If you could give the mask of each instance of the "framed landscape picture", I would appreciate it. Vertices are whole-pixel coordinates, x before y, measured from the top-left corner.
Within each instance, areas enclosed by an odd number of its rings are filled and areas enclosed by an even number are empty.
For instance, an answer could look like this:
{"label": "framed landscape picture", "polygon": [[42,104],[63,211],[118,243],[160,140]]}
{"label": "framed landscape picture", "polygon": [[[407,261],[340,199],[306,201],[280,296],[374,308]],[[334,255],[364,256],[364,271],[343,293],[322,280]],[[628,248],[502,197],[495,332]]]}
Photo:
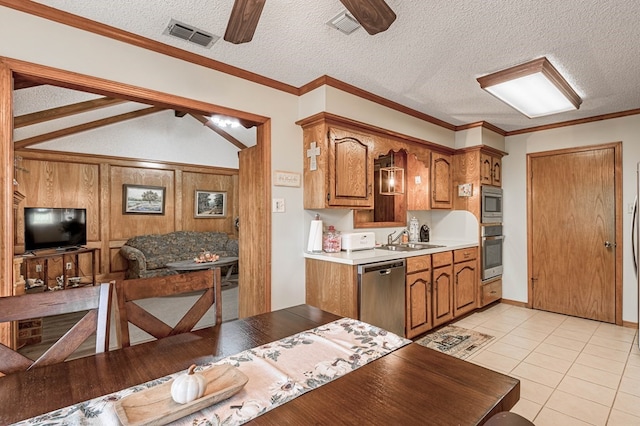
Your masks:
{"label": "framed landscape picture", "polygon": [[195,218],[203,218],[226,217],[226,192],[207,191],[201,190],[195,190]]}
{"label": "framed landscape picture", "polygon": [[155,214],[164,215],[165,211],[165,187],[135,185],[123,184],[123,214]]}

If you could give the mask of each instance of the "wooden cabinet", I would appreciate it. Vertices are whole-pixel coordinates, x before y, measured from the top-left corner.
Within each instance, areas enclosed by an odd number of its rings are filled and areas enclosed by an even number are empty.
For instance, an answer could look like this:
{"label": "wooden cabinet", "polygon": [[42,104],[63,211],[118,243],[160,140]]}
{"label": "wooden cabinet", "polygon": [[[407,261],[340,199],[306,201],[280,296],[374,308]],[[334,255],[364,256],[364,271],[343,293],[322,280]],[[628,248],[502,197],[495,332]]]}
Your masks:
{"label": "wooden cabinet", "polygon": [[433,280],[433,292],[432,296],[433,300],[433,326],[436,327],[449,321],[454,318],[453,309],[453,260],[452,251],[437,253],[432,255]]}
{"label": "wooden cabinet", "polygon": [[313,259],[305,259],[306,277],[305,281],[306,293],[306,303],[337,315],[353,318],[359,318],[358,303],[357,266]]}
{"label": "wooden cabinet", "polygon": [[431,159],[431,183],[432,187],[431,196],[431,209],[453,209],[453,204],[452,189],[453,157],[448,154],[444,154],[436,152],[432,152]]}
{"label": "wooden cabinet", "polygon": [[480,157],[480,183],[483,185],[501,186],[501,156],[497,155],[493,155],[485,152],[481,152]]}
{"label": "wooden cabinet", "polygon": [[410,152],[407,156],[407,210],[453,209],[452,186],[452,156],[447,154],[432,152],[430,164],[426,165]]}
{"label": "wooden cabinet", "polygon": [[502,298],[502,281],[501,277],[496,279],[488,282],[483,282],[480,287],[479,292],[479,307],[483,307]]}
{"label": "wooden cabinet", "polygon": [[303,127],[304,153],[304,209],[337,208],[373,208],[373,157],[372,153],[373,137],[334,126],[329,126],[325,121],[319,121]]}
{"label": "wooden cabinet", "polygon": [[[45,287],[53,288],[56,287],[66,288],[79,285],[95,285],[96,281],[97,265],[97,253],[99,249],[95,248],[81,248],[76,250],[63,251],[59,252],[54,251],[50,252],[39,252],[35,255],[26,255],[23,257],[24,261],[24,279],[28,281],[29,278],[41,279]],[[69,281],[72,277],[78,280],[74,283]]]}
{"label": "wooden cabinet", "polygon": [[432,308],[431,255],[422,255],[420,256],[410,257],[406,259],[406,313],[405,317],[406,321],[406,337],[411,338],[415,337],[430,330],[433,326],[432,313]]}
{"label": "wooden cabinet", "polygon": [[454,316],[458,317],[467,313],[473,310],[477,307],[477,299],[479,276],[477,258],[477,248],[473,247],[454,251],[454,289],[453,306]]}

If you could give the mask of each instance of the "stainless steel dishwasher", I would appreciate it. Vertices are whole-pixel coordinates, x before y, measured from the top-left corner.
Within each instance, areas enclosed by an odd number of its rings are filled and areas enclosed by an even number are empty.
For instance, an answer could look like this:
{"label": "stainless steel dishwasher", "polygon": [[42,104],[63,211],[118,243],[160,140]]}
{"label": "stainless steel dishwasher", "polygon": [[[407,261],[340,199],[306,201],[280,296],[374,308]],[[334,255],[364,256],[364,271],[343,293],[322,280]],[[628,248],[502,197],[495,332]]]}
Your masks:
{"label": "stainless steel dishwasher", "polygon": [[358,265],[359,303],[360,320],[385,329],[400,336],[404,336],[405,326],[405,259]]}

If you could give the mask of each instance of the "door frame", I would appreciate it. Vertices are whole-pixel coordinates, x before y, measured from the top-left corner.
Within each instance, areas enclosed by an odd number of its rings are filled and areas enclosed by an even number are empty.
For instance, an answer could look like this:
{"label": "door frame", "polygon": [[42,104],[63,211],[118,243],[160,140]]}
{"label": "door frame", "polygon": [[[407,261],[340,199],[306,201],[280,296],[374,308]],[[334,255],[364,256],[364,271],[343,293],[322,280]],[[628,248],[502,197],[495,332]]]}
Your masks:
{"label": "door frame", "polygon": [[533,308],[532,292],[532,284],[533,270],[532,261],[533,251],[531,235],[533,226],[532,221],[532,212],[531,165],[532,159],[545,156],[577,153],[603,149],[614,149],[614,188],[615,210],[614,214],[615,226],[615,320],[615,325],[623,325],[622,314],[623,291],[622,272],[623,245],[622,194],[623,179],[622,170],[622,141],[604,144],[592,145],[531,153],[527,153],[527,272],[527,287],[528,295],[526,307]]}
{"label": "door frame", "polygon": [[[257,146],[263,153],[264,166],[267,173],[255,176],[263,190],[263,205],[261,211],[270,212],[271,188],[270,182],[271,158],[271,135],[270,118],[201,101],[91,76],[10,58],[0,57],[0,88],[9,90],[2,90],[0,97],[0,161],[9,167],[4,167],[0,173],[0,198],[3,206],[0,210],[0,222],[4,228],[13,230],[13,178],[14,174],[13,157],[13,75],[17,74],[41,83],[159,106],[180,111],[186,111],[205,115],[218,114],[235,117],[242,121],[257,126]],[[271,294],[271,214],[258,218],[259,226],[263,231],[265,247],[262,256],[251,256],[252,261],[261,263],[258,269],[266,272],[264,277],[244,277],[247,291],[242,294]],[[13,290],[13,251],[14,237],[12,232],[2,232],[0,239],[0,295],[11,295]],[[255,301],[254,306],[263,306],[263,313],[271,310],[271,297],[264,297],[262,301]],[[254,286],[261,286],[261,291],[252,293],[248,290]],[[103,256],[109,256],[108,250],[103,250]],[[4,334],[0,328],[0,338]],[[245,264],[245,270],[250,266]]]}

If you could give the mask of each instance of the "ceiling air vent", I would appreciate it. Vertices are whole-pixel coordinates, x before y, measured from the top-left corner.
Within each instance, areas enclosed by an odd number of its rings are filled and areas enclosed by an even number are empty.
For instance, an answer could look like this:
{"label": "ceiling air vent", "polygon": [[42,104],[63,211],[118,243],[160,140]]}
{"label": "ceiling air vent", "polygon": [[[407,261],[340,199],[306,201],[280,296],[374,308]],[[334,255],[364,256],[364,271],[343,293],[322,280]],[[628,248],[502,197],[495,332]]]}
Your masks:
{"label": "ceiling air vent", "polygon": [[360,27],[360,25],[357,20],[346,11],[343,11],[328,22],[327,21],[327,25],[340,31],[343,33],[348,35],[352,33]]}
{"label": "ceiling air vent", "polygon": [[220,37],[191,26],[172,19],[162,34],[173,36],[197,44],[206,48],[210,48]]}

